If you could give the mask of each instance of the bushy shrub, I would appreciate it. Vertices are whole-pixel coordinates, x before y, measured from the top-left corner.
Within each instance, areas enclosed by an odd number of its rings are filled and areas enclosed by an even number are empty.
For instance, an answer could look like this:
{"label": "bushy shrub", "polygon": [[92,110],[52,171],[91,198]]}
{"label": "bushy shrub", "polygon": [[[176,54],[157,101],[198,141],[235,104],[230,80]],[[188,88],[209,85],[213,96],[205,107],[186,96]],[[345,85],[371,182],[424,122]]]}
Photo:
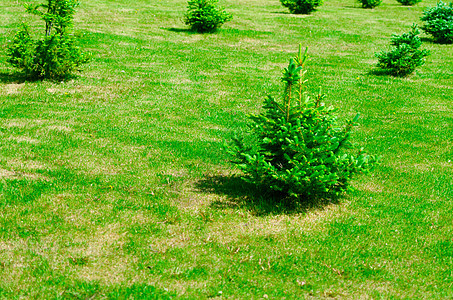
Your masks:
{"label": "bushy shrub", "polygon": [[396,0],[403,5],[407,6],[411,6],[416,4],[422,1],[423,0]]}
{"label": "bushy shrub", "polygon": [[326,107],[322,102],[324,96],[320,94],[316,98],[311,98],[303,91],[304,83],[302,69],[307,56],[300,49],[298,57],[289,61],[288,67],[284,69],[282,80],[285,84],[283,99],[280,103],[270,96],[265,99],[264,106],[265,112],[258,115],[251,116],[250,135],[249,142],[243,142],[248,139],[240,138],[234,139],[234,145],[229,148],[229,153],[235,156],[235,162],[243,172],[245,180],[257,186],[281,192],[298,202],[305,199],[328,198],[336,197],[348,189],[350,179],[355,174],[369,170],[376,160],[360,151],[356,156],[345,150],[351,147],[349,139],[351,130],[358,118],[358,114],[353,120],[347,121],[345,127],[338,127],[334,109]]}
{"label": "bushy shrub", "polygon": [[415,68],[424,64],[424,57],[429,56],[429,51],[419,49],[422,43],[418,35],[420,33],[416,25],[414,24],[410,32],[399,35],[392,35],[391,41],[392,49],[387,52],[383,51],[375,54],[378,59],[378,64],[377,66],[385,70],[389,73],[395,76],[405,76],[415,71]]}
{"label": "bushy shrub", "polygon": [[426,23],[421,27],[424,32],[433,36],[436,42],[441,43],[449,44],[453,43],[453,2],[450,2],[449,4],[439,1],[436,6],[426,9],[423,13],[421,20]]}
{"label": "bushy shrub", "polygon": [[290,13],[295,14],[309,14],[317,9],[318,6],[322,5],[323,1],[321,0],[280,0],[281,4],[289,9]]}
{"label": "bushy shrub", "polygon": [[226,22],[232,20],[232,15],[228,13],[222,8],[217,5],[218,0],[189,0],[188,3],[188,10],[185,15],[184,20],[185,24],[190,26],[191,30],[201,33],[210,33],[215,31],[219,28]]}
{"label": "bushy shrub", "polygon": [[22,70],[28,77],[36,79],[44,78],[53,79],[62,79],[78,69],[80,65],[87,62],[88,58],[82,52],[76,44],[74,37],[70,34],[69,30],[72,26],[72,21],[75,10],[78,4],[78,0],[47,0],[47,4],[34,5],[29,4],[25,6],[27,12],[40,17],[45,23],[45,36],[40,40],[35,40],[31,35],[28,27],[24,23],[21,29],[16,34],[12,42],[7,48],[8,62],[14,66]]}
{"label": "bushy shrub", "polygon": [[374,8],[378,6],[382,3],[382,0],[358,0],[362,5],[363,8]]}

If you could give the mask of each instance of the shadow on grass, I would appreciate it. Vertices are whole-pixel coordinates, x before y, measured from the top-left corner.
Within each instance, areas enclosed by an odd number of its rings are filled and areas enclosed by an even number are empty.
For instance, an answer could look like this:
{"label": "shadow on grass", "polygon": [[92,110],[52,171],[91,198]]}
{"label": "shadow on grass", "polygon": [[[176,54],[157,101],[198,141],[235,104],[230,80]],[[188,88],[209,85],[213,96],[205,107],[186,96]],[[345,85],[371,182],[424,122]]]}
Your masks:
{"label": "shadow on grass", "polygon": [[274,11],[270,13],[275,14],[280,14],[288,15],[292,14],[288,11]]}
{"label": "shadow on grass", "polygon": [[409,76],[414,73],[404,74],[395,74],[395,73],[391,71],[393,70],[375,68],[366,73],[367,75],[382,76],[390,76],[394,78],[405,78],[409,77]]}
{"label": "shadow on grass", "polygon": [[11,84],[12,83],[16,83],[18,84],[23,83],[27,81],[29,81],[25,75],[20,73],[14,73],[4,72],[0,72],[0,82],[3,83]]}
{"label": "shadow on grass", "polygon": [[295,17],[304,18],[313,17],[313,13],[303,14],[305,13],[292,13],[288,11],[274,11],[273,14],[282,15],[286,15]]}
{"label": "shadow on grass", "polygon": [[197,32],[187,28],[167,28],[161,27],[161,29],[166,30],[172,32],[180,33],[197,34]]}
{"label": "shadow on grass", "polygon": [[367,72],[366,71],[366,75],[383,76],[391,76],[391,72],[390,74],[389,70],[377,68],[373,68],[375,69],[372,69]]}
{"label": "shadow on grass", "polygon": [[420,40],[424,43],[430,43],[434,44],[435,43],[434,39],[433,39],[429,37],[420,37]]}
{"label": "shadow on grass", "polygon": [[423,43],[427,43],[435,45],[452,45],[452,43],[437,41],[435,38],[431,37],[420,37],[420,39]]}
{"label": "shadow on grass", "polygon": [[67,75],[64,77],[55,79],[37,78],[32,78],[23,73],[19,72],[15,72],[11,73],[7,72],[0,72],[0,83],[12,84],[13,83],[20,84],[26,82],[35,82],[44,81],[48,80],[54,82],[66,82],[75,79],[79,77],[77,74],[71,74]]}
{"label": "shadow on grass", "polygon": [[305,212],[325,206],[334,203],[338,203],[338,199],[327,199],[323,200],[305,199],[301,201],[295,201],[284,194],[258,187],[252,184],[246,182],[237,175],[225,176],[216,175],[218,176],[209,176],[199,181],[195,184],[195,188],[202,193],[222,195],[226,197],[220,200],[213,201],[210,206],[215,209],[238,208],[243,208],[249,210],[255,215],[262,216],[276,214],[293,214]]}

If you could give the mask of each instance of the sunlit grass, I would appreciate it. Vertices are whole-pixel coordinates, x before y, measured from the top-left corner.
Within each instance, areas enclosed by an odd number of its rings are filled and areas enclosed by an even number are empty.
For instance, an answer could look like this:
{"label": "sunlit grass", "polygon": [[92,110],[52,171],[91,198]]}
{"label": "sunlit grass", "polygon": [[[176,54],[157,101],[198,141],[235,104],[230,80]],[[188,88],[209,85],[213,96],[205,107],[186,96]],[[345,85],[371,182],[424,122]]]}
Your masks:
{"label": "sunlit grass", "polygon": [[[396,1],[386,0],[375,10],[363,10],[353,1],[328,0],[311,16],[293,16],[277,1],[220,1],[235,17],[212,36],[189,33],[182,21],[187,2],[180,0],[142,1],[82,1],[75,18],[75,34],[93,59],[76,78],[63,82],[24,82],[6,63],[5,51],[0,51],[0,298],[55,298],[82,299],[163,298],[267,298],[442,299],[453,297],[452,152],[453,46],[433,44],[425,35],[423,47],[432,51],[425,64],[407,79],[373,75],[374,52],[388,48],[391,34],[407,32],[425,8],[437,2],[426,0],[413,7],[400,6]],[[295,54],[299,43],[309,47],[308,88],[313,94],[321,85],[329,104],[334,105],[343,120],[361,112],[360,126],[355,129],[352,140],[372,154],[381,155],[381,165],[369,176],[358,177],[352,184],[357,190],[336,203],[310,203],[292,210],[269,202],[270,195],[259,193],[239,180],[222,147],[235,133],[246,130],[247,114],[258,112],[266,94],[281,95],[280,71]],[[27,1],[5,0],[0,3],[0,44],[3,50],[21,21],[31,21],[20,6]]]}

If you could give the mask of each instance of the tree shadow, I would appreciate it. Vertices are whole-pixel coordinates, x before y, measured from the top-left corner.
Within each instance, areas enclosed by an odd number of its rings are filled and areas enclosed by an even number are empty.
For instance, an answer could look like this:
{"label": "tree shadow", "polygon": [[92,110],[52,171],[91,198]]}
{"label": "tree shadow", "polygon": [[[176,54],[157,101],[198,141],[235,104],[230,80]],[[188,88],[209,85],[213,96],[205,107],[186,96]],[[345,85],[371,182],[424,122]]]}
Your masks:
{"label": "tree shadow", "polygon": [[14,83],[16,84],[20,84],[26,82],[35,82],[46,81],[46,80],[54,82],[65,82],[78,78],[79,76],[75,74],[69,74],[63,77],[55,79],[38,78],[34,78],[26,75],[25,73],[19,72],[1,72],[0,70],[0,83],[10,84]]}
{"label": "tree shadow", "polygon": [[197,32],[193,30],[186,28],[169,28],[161,27],[161,29],[166,30],[171,32],[180,33],[197,34]]}
{"label": "tree shadow", "polygon": [[224,176],[220,174],[215,176],[208,176],[195,183],[195,189],[200,192],[208,194],[215,194],[225,196],[218,200],[213,201],[209,206],[215,209],[242,208],[248,210],[254,215],[260,216],[282,214],[288,214],[288,215],[306,212],[314,209],[318,209],[333,203],[338,203],[338,199],[305,199],[296,201],[285,194],[274,191],[245,182],[240,176],[236,175]]}
{"label": "tree shadow", "polygon": [[409,77],[412,73],[406,74],[396,74],[391,70],[385,69],[376,68],[372,69],[366,73],[367,75],[382,76],[390,76],[394,78],[405,78]]}
{"label": "tree shadow", "polygon": [[301,18],[306,18],[313,17],[313,13],[292,13],[288,11],[275,11],[271,13],[275,14],[288,15]]}
{"label": "tree shadow", "polygon": [[25,74],[19,73],[0,72],[0,82],[3,83],[9,84],[14,83],[20,84],[31,80],[28,80]]}
{"label": "tree shadow", "polygon": [[374,68],[365,73],[367,74],[366,75],[383,76],[391,76],[391,72],[390,74],[389,70],[377,68]]}
{"label": "tree shadow", "polygon": [[424,43],[430,43],[434,44],[434,39],[433,39],[429,37],[420,37],[420,40]]}
{"label": "tree shadow", "polygon": [[436,45],[452,45],[452,43],[438,41],[434,38],[432,37],[428,37],[424,36],[426,37],[420,37],[420,40],[424,43],[428,43]]}

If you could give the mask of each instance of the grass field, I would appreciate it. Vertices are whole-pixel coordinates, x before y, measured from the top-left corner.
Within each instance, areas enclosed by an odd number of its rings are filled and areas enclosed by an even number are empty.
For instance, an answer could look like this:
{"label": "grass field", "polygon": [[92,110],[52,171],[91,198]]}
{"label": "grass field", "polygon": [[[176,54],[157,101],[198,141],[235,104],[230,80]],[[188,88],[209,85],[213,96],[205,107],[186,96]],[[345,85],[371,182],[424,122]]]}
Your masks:
{"label": "grass field", "polygon": [[[326,0],[316,13],[308,16],[288,14],[277,0],[223,0],[219,3],[235,16],[215,34],[191,34],[182,21],[188,3],[183,0],[82,0],[75,17],[75,32],[83,48],[92,53],[92,60],[76,78],[62,82],[25,82],[6,62],[6,51],[0,51],[0,299],[201,299],[205,298],[256,299],[453,299],[453,46],[433,44],[425,35],[423,47],[432,51],[425,64],[407,79],[376,75],[374,52],[388,49],[391,34],[408,32],[412,23],[418,23],[423,10],[437,1],[425,0],[414,7],[405,7],[393,0],[386,0],[374,10],[363,9],[353,0]],[[334,203],[311,203],[292,210],[270,204],[267,198],[240,181],[223,148],[225,142],[247,128],[248,114],[259,112],[265,95],[281,95],[281,70],[296,53],[299,43],[309,47],[310,60],[307,66],[308,91],[315,93],[321,85],[327,96],[327,104],[335,106],[343,121],[361,112],[360,126],[355,128],[352,140],[382,160],[372,175],[354,178],[355,191]],[[4,0],[0,1],[0,45],[3,50],[23,20],[43,31],[41,23],[25,14],[22,3],[41,1]]]}

